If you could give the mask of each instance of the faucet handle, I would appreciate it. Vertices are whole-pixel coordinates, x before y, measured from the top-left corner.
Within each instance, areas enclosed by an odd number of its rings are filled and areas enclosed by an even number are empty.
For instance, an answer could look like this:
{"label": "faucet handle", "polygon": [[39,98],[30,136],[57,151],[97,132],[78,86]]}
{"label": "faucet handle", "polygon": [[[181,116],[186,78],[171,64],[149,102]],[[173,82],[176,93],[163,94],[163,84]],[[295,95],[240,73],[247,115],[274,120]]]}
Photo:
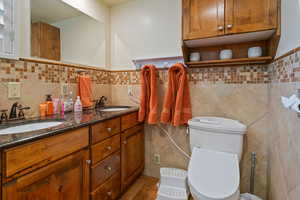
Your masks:
{"label": "faucet handle", "polygon": [[8,119],[8,115],[7,114],[8,110],[4,109],[5,110],[0,110],[1,114],[0,120],[3,121],[9,120]]}
{"label": "faucet handle", "polygon": [[24,119],[25,117],[24,110],[28,110],[31,108],[29,107],[24,107],[20,104],[18,107],[19,113],[18,114],[18,118],[20,118]]}

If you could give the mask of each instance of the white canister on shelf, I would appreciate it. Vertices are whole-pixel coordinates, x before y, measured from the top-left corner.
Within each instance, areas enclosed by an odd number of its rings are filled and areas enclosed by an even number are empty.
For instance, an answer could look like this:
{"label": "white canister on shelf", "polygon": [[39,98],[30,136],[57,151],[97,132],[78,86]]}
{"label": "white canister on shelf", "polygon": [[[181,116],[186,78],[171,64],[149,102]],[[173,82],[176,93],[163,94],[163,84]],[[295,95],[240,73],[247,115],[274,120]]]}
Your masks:
{"label": "white canister on shelf", "polygon": [[223,60],[228,59],[232,59],[232,54],[233,56],[232,51],[233,50],[227,49],[223,50],[221,50],[220,55],[220,59]]}
{"label": "white canister on shelf", "polygon": [[192,52],[190,55],[190,61],[192,62],[196,62],[201,60],[201,56],[199,52]]}
{"label": "white canister on shelf", "polygon": [[248,57],[250,58],[261,57],[262,55],[262,48],[258,46],[256,47],[252,47],[248,49]]}

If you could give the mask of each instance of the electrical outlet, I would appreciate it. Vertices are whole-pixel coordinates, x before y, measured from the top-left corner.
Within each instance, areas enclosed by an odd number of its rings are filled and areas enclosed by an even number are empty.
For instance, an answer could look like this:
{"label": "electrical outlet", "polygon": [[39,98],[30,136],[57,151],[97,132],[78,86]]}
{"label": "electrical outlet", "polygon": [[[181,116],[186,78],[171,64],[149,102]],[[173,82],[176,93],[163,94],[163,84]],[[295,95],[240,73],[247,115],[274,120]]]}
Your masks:
{"label": "electrical outlet", "polygon": [[68,84],[64,83],[62,83],[61,86],[61,96],[67,96],[68,94]]}
{"label": "electrical outlet", "polygon": [[154,154],[154,163],[159,165],[160,163],[160,155],[158,154]]}
{"label": "electrical outlet", "polygon": [[21,83],[17,82],[9,82],[8,85],[8,98],[11,99],[20,98],[21,96]]}

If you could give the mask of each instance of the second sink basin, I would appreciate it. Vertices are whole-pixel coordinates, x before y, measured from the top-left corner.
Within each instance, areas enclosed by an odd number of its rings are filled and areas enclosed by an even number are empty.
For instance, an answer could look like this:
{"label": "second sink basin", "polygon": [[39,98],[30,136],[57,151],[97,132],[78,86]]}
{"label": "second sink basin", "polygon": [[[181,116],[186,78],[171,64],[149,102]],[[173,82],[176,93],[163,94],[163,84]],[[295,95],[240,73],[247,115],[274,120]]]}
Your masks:
{"label": "second sink basin", "polygon": [[112,112],[123,111],[128,109],[131,107],[125,106],[112,106],[108,107],[100,108],[100,111],[107,112]]}
{"label": "second sink basin", "polygon": [[55,121],[51,121],[49,122],[38,122],[21,125],[18,125],[16,126],[3,129],[0,129],[0,135],[15,134],[28,132],[40,130],[49,128],[61,125],[64,122]]}

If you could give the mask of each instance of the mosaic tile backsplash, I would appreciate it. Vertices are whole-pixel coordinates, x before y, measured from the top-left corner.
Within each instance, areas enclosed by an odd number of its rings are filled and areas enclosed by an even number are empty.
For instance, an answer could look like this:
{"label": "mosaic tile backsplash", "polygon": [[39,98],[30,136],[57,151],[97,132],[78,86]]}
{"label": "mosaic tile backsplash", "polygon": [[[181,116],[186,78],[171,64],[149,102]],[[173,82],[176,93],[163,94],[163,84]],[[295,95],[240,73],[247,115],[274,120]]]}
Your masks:
{"label": "mosaic tile backsplash", "polygon": [[282,83],[295,82],[299,82],[300,80],[300,52],[299,50],[295,52],[281,58],[270,64],[269,69],[270,78],[272,82]]}
{"label": "mosaic tile backsplash", "polygon": [[[20,82],[25,80],[29,80],[33,78],[37,78],[37,79],[46,83],[76,83],[78,74],[76,71],[80,69],[78,67],[64,66],[56,64],[47,64],[31,62],[2,59],[0,62],[0,78],[1,82]],[[85,69],[83,70],[92,77],[92,81],[97,84],[109,84],[109,72],[104,70],[90,69]]]}

